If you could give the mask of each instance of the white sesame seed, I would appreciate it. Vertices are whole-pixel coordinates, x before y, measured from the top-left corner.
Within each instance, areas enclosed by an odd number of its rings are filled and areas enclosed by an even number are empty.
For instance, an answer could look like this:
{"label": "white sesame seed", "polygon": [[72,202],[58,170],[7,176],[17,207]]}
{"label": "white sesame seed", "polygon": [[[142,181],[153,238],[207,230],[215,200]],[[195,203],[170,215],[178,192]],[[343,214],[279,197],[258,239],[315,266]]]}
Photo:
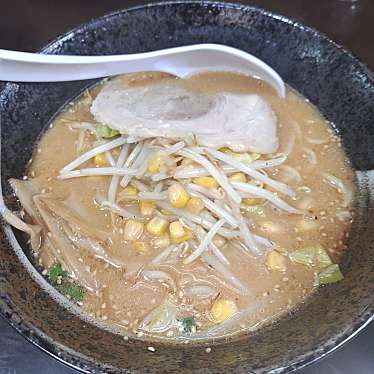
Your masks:
{"label": "white sesame seed", "polygon": [[211,348],[209,347],[208,347],[205,349],[206,353],[210,353],[211,352]]}
{"label": "white sesame seed", "polygon": [[155,348],[151,346],[150,346],[146,348],[149,350],[147,351],[154,352],[155,352]]}

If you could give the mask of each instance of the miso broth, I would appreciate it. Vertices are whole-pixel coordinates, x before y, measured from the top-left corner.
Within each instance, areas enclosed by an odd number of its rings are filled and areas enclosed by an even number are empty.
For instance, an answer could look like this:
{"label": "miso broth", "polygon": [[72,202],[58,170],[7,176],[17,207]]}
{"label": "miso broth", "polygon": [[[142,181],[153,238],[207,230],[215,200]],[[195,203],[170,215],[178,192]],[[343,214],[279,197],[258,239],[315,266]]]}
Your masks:
{"label": "miso broth", "polygon": [[[59,114],[38,143],[24,180],[10,180],[11,184],[26,214],[25,221],[36,229],[40,242],[33,240],[33,248],[46,277],[66,296],[79,304],[86,313],[129,335],[175,340],[202,339],[252,330],[293,310],[319,287],[343,278],[338,265],[352,221],[353,176],[338,137],[325,119],[306,99],[289,88],[285,98],[280,98],[265,82],[249,77],[227,73],[205,73],[183,80],[159,73],[141,73],[113,78],[88,91]],[[171,137],[152,134],[148,136],[124,133],[109,123],[98,122],[97,111],[92,115],[92,106],[101,90],[114,82],[119,87],[141,88],[156,85],[182,88],[202,97],[198,102],[222,93],[241,99],[243,95],[258,95],[275,114],[277,145],[270,153],[237,150],[227,145],[215,147],[207,144],[210,135],[204,135],[206,140],[201,144],[193,132]],[[189,102],[183,108],[183,120],[188,122],[205,115],[199,112],[188,117]],[[128,111],[146,96],[138,96]],[[201,110],[205,113],[211,109],[206,103]],[[149,108],[147,101],[140,105]]]}

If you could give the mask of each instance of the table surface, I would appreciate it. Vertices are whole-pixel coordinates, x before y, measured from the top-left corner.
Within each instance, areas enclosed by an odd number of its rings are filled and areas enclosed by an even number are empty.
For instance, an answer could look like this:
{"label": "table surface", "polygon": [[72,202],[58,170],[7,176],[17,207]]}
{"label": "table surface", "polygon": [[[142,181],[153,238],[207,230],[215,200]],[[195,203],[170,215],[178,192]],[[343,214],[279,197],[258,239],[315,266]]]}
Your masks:
{"label": "table surface", "polygon": [[[75,26],[90,19],[121,8],[141,4],[139,0],[70,0],[58,1],[36,0],[17,0],[3,5],[0,14],[0,48],[28,51],[34,51],[52,40],[57,36]],[[354,1],[330,0],[253,0],[241,2],[261,7],[293,18],[309,26],[314,27],[351,51],[374,71],[374,0],[360,0]],[[10,327],[4,319],[0,316],[0,374],[72,374],[76,372],[56,361],[30,344]],[[360,335],[337,352],[318,363],[299,371],[300,374],[374,374],[374,322],[360,334]]]}

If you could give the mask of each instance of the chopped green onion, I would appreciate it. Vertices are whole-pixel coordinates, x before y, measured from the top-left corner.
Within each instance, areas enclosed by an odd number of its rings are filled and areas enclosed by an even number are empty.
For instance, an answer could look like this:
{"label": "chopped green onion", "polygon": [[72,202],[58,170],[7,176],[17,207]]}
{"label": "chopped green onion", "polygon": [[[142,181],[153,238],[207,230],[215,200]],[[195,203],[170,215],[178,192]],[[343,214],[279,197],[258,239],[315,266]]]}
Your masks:
{"label": "chopped green onion", "polygon": [[319,266],[326,267],[332,265],[332,262],[326,250],[319,244],[317,245],[303,248],[289,253],[289,257],[291,261],[301,264],[309,266]]}
{"label": "chopped green onion", "polygon": [[47,273],[47,277],[52,284],[58,283],[59,279],[64,278],[67,276],[67,272],[63,270],[61,264],[59,263],[57,263],[50,267]]}
{"label": "chopped green onion", "polygon": [[340,281],[345,278],[344,277],[339,267],[339,265],[335,264],[333,264],[329,266],[323,271],[317,275],[318,285],[322,285],[326,284],[335,283]]}
{"label": "chopped green onion", "polygon": [[50,267],[46,275],[51,284],[63,294],[69,297],[75,301],[81,302],[83,300],[84,292],[83,288],[77,284],[69,281],[68,278],[68,272],[64,271],[60,263],[57,263]]}
{"label": "chopped green onion", "polygon": [[193,317],[187,317],[180,320],[181,326],[183,330],[183,332],[190,334],[196,333],[197,327],[196,323]]}
{"label": "chopped green onion", "polygon": [[106,138],[111,138],[116,136],[120,134],[119,133],[118,131],[111,128],[106,125],[100,123],[96,125],[96,133],[99,137]]}
{"label": "chopped green onion", "polygon": [[57,287],[61,293],[62,293],[67,296],[68,296],[75,301],[79,301],[79,302],[83,301],[84,292],[82,287],[74,283],[66,282],[64,282],[64,283],[58,286]]}

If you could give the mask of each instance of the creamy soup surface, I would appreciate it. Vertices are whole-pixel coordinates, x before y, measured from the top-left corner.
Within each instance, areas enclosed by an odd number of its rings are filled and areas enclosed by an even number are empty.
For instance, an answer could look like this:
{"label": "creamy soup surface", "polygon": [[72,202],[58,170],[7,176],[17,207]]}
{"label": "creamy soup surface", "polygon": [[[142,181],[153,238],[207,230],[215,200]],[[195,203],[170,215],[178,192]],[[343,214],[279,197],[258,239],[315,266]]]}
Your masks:
{"label": "creamy soup surface", "polygon": [[[343,277],[337,265],[344,250],[352,218],[353,175],[337,136],[328,123],[308,101],[289,88],[285,99],[280,98],[270,86],[258,79],[227,73],[205,73],[183,80],[159,73],[142,73],[114,78],[88,91],[59,114],[38,143],[24,180],[10,180],[26,214],[25,221],[37,228],[40,242],[32,245],[44,275],[64,294],[90,315],[127,335],[174,340],[206,339],[252,330],[295,309],[319,287],[338,281]],[[238,96],[255,94],[265,101],[275,115],[277,138],[276,151],[269,153],[248,151],[240,152],[229,146],[209,147],[210,138],[208,133],[202,146],[193,134],[173,138],[152,136],[139,138],[134,135],[118,134],[116,126],[100,123],[92,113],[93,102],[103,87],[114,82],[121,87],[138,89],[155,85],[183,88],[204,98],[227,92]],[[181,110],[186,121],[191,121],[188,101]],[[77,158],[99,147],[105,151],[88,155],[86,160]],[[217,170],[222,180],[206,169],[206,161]],[[206,148],[218,150],[219,154],[209,153]],[[76,159],[80,160],[76,166],[69,164]],[[200,111],[208,110],[203,102]],[[139,103],[135,99],[129,110]]]}

